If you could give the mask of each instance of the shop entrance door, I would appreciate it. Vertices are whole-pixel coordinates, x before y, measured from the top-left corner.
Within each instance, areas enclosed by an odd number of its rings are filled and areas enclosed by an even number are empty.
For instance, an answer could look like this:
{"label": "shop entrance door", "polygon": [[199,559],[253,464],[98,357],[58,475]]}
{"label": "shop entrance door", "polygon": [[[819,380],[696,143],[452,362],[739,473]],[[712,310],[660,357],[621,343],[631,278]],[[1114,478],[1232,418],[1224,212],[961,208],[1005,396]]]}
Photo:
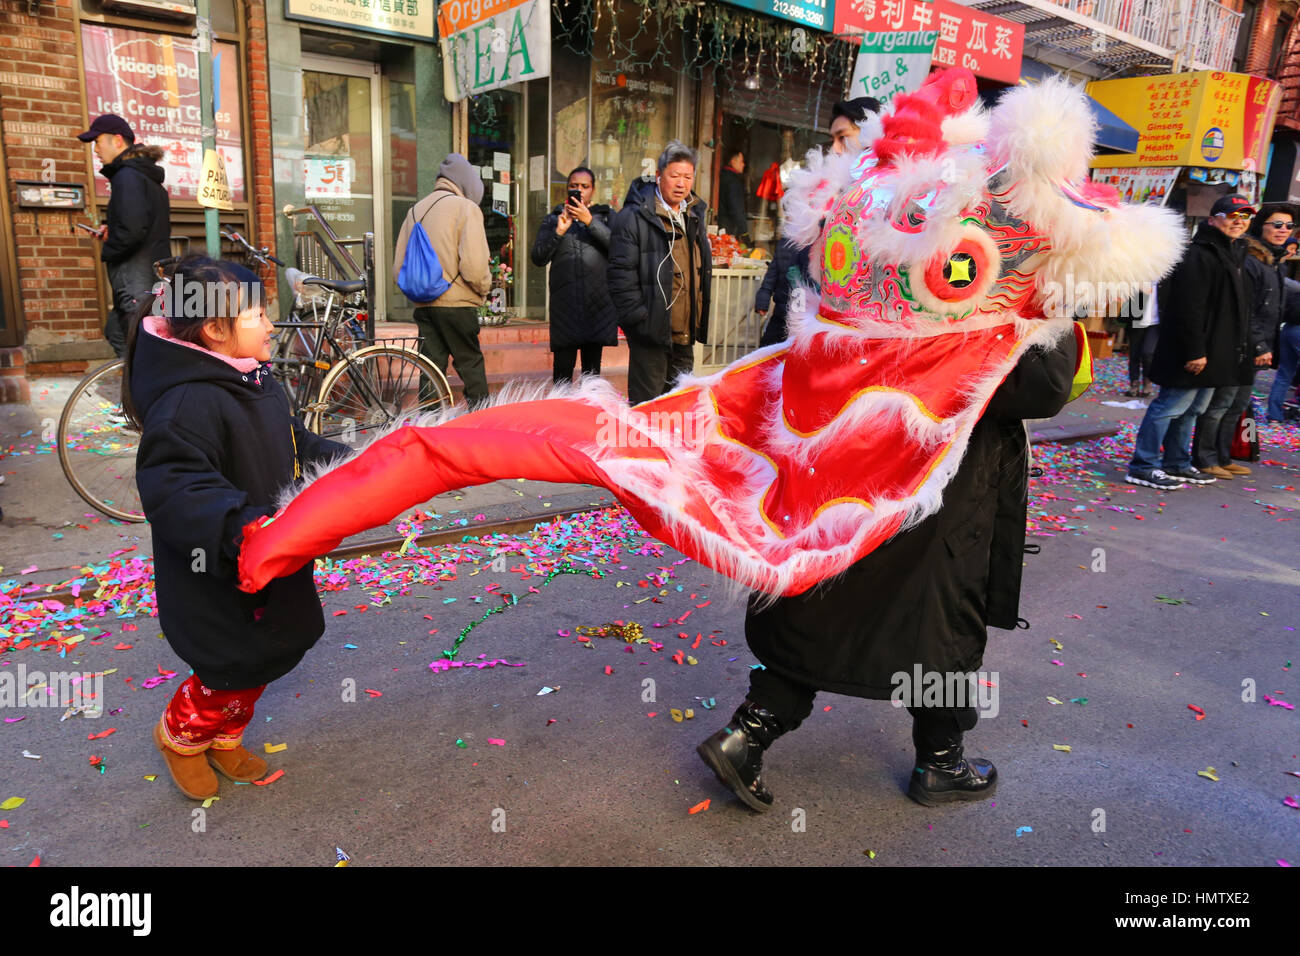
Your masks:
{"label": "shop entrance door", "polygon": [[[389,251],[382,240],[386,235],[384,218],[387,205],[381,174],[383,117],[378,64],[307,54],[302,55],[303,84],[303,170],[306,202],[316,206],[358,266],[363,266],[363,237],[368,231],[375,234],[376,277],[387,277]],[[376,281],[375,294],[376,319],[387,316],[387,281]]]}
{"label": "shop entrance door", "polygon": [[483,170],[485,188],[482,203],[486,233],[493,262],[493,292],[489,295],[488,308],[495,312],[505,310],[517,316],[522,311],[528,253],[532,241],[520,202],[522,186],[520,181],[525,172],[526,145],[524,128],[525,96],[520,87],[490,91],[474,98],[468,106],[466,156],[471,164]]}

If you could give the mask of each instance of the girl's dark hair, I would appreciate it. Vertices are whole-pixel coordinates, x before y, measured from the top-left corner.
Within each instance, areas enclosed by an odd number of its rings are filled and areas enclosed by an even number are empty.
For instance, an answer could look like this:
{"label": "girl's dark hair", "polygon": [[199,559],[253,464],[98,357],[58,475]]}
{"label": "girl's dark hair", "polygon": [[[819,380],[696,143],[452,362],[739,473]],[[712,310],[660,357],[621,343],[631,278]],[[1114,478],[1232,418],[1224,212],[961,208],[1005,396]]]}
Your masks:
{"label": "girl's dark hair", "polygon": [[566,183],[571,180],[574,175],[581,174],[585,174],[591,179],[593,186],[596,184],[596,176],[592,170],[584,166],[579,166],[571,171],[566,179]]}
{"label": "girl's dark hair", "polygon": [[[169,267],[171,291],[160,296],[146,295],[137,313],[129,319],[122,380],[122,401],[124,414],[137,429],[142,428],[130,392],[135,349],[143,320],[151,314],[164,317],[170,338],[203,346],[202,327],[209,318],[223,323],[228,330],[233,329],[238,315],[245,309],[265,302],[265,291],[261,277],[240,264],[191,253],[178,259]],[[202,293],[203,308],[193,308],[196,298],[192,293],[197,287]],[[208,304],[216,304],[216,314],[208,314]]]}

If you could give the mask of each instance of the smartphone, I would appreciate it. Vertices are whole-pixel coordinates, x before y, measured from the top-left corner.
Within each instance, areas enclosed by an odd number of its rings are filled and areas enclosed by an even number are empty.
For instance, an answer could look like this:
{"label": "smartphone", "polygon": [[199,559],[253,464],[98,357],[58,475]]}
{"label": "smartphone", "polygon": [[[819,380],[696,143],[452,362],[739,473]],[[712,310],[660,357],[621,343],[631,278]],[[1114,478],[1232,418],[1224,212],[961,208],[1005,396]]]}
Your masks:
{"label": "smartphone", "polygon": [[576,189],[568,189],[568,204],[581,205],[582,203],[581,192]]}
{"label": "smartphone", "polygon": [[98,234],[99,230],[98,228],[82,222],[75,222],[74,226],[92,234]]}

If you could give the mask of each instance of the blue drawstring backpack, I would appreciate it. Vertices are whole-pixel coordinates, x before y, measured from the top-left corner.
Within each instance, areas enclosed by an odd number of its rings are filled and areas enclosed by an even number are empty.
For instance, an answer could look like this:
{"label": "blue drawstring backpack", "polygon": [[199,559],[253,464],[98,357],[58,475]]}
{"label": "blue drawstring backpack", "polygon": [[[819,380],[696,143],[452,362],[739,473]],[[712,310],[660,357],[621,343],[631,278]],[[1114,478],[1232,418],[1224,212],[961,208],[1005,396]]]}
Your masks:
{"label": "blue drawstring backpack", "polygon": [[443,295],[452,284],[445,279],[439,258],[432,246],[422,224],[417,222],[413,226],[408,239],[403,263],[397,279],[398,288],[411,302],[426,303],[434,301]]}

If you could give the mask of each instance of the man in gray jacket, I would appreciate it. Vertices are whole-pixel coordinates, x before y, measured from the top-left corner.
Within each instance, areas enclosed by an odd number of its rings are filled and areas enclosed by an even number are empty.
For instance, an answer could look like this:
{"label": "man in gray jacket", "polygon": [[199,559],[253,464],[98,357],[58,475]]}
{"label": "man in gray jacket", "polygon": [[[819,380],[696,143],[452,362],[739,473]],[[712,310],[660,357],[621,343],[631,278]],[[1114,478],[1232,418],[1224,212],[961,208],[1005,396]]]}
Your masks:
{"label": "man in gray jacket", "polygon": [[393,263],[393,278],[396,283],[404,262],[408,239],[414,224],[420,222],[440,262],[444,276],[452,285],[435,301],[415,304],[414,317],[422,337],[421,351],[445,374],[450,357],[464,385],[464,399],[471,408],[488,402],[489,396],[484,359],[479,342],[478,310],[484,303],[491,286],[490,257],[481,207],[484,187],[478,171],[460,154],[452,153],[442,162],[434,191],[412,207],[399,231]]}

